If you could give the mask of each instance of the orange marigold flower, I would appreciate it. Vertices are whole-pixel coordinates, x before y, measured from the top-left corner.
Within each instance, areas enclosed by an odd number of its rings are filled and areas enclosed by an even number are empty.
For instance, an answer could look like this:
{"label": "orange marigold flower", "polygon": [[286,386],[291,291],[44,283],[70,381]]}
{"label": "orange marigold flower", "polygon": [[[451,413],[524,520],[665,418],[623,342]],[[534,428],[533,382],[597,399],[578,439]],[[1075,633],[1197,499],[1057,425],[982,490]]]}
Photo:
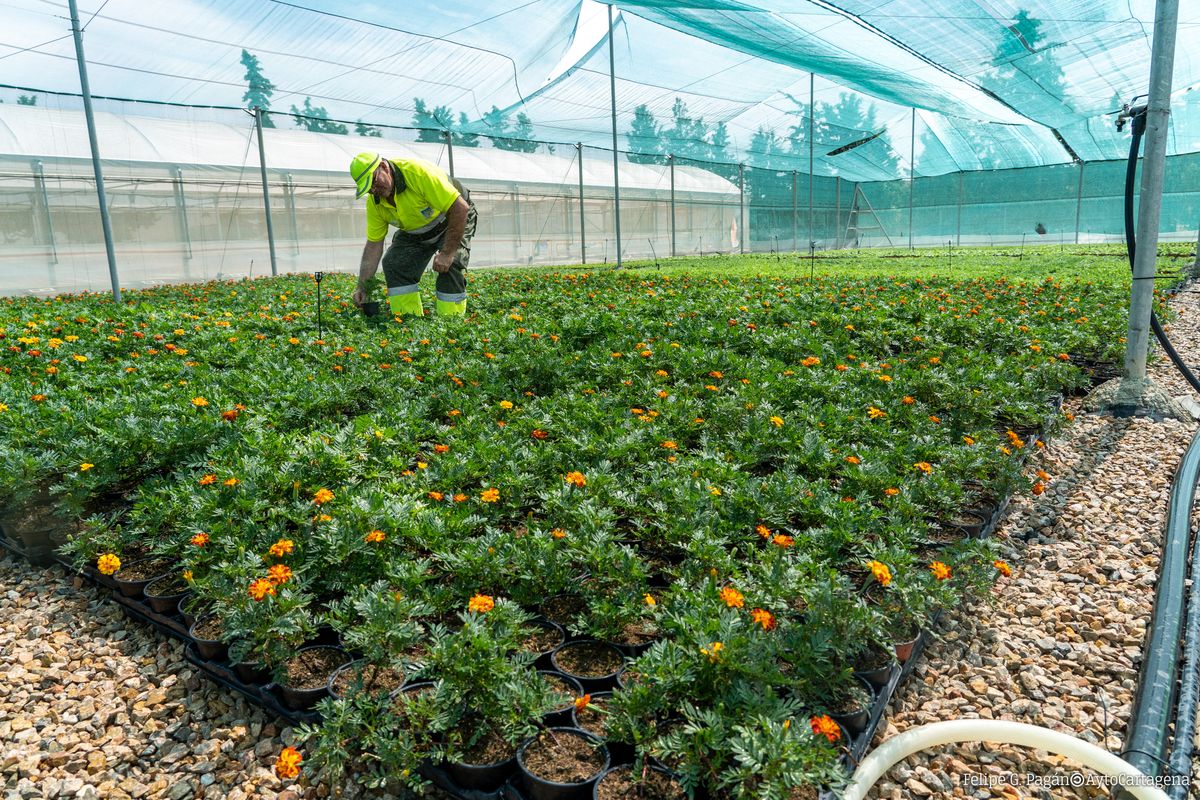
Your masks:
{"label": "orange marigold flower", "polygon": [[976,440],[969,436],[964,435],[962,438],[964,443],[969,446],[974,445]]}
{"label": "orange marigold flower", "polygon": [[676,442],[669,440],[662,442],[660,446],[665,449],[671,450],[675,450],[679,447]]}
{"label": "orange marigold flower", "polygon": [[539,429],[534,429],[531,433],[531,437],[538,440],[542,440],[547,439],[549,435],[546,431]]}
{"label": "orange marigold flower", "polygon": [[867,565],[871,571],[876,581],[883,586],[888,586],[892,581],[892,575],[888,566],[880,561],[872,560]]}
{"label": "orange marigold flower", "polygon": [[100,556],[97,561],[97,568],[99,572],[105,575],[111,575],[118,571],[121,567],[121,561],[115,554],[109,553]]}
{"label": "orange marigold flower", "polygon": [[464,502],[469,499],[467,495],[463,493],[458,493],[453,496],[454,502],[460,502],[458,503]]}
{"label": "orange marigold flower", "polygon": [[657,602],[653,595],[646,593],[643,597],[644,603],[648,606],[652,607],[657,605]]}
{"label": "orange marigold flower", "polygon": [[210,540],[210,538],[208,534],[204,532],[200,532],[191,537],[190,541],[192,545],[199,547],[205,546]]}
{"label": "orange marigold flower", "polygon": [[574,705],[577,712],[582,712],[587,708],[591,701],[591,695],[590,694],[585,694],[574,700]]}
{"label": "orange marigold flower", "polygon": [[291,579],[293,576],[292,570],[287,565],[281,564],[274,564],[268,570],[268,579],[273,583],[277,585],[281,585]]}
{"label": "orange marigold flower", "polygon": [[47,396],[43,394],[33,394],[30,399],[34,402],[39,403],[44,402],[47,398]]}
{"label": "orange marigold flower", "polygon": [[821,363],[819,358],[814,356],[809,356],[801,361],[801,365],[805,367],[813,367],[818,365]]}
{"label": "orange marigold flower", "polygon": [[217,478],[218,477],[214,474],[209,473],[202,476],[198,481],[199,485],[204,486],[210,485],[216,482]]}
{"label": "orange marigold flower", "polygon": [[934,561],[929,566],[929,568],[937,580],[945,580],[950,578],[952,574],[950,567],[939,561]]}
{"label": "orange marigold flower", "polygon": [[313,504],[320,506],[333,500],[334,496],[333,492],[325,488],[320,488],[315,494],[313,498]]}
{"label": "orange marigold flower", "polygon": [[221,412],[221,417],[224,421],[233,422],[238,418],[240,412],[236,409],[232,409]]}
{"label": "orange marigold flower", "polygon": [[899,494],[900,490],[895,487],[889,487],[884,490],[884,494],[888,496],[894,496]]}
{"label": "orange marigold flower", "polygon": [[566,531],[560,528],[554,528],[551,532],[551,536],[556,539],[561,539],[566,537],[567,535]]}
{"label": "orange marigold flower", "polygon": [[841,372],[848,371],[848,365],[838,363],[835,367],[836,370]]}
{"label": "orange marigold flower", "polygon": [[750,615],[753,622],[760,625],[764,631],[770,631],[776,629],[776,620],[774,615],[770,612],[760,608],[756,608],[752,610]]}
{"label": "orange marigold flower", "polygon": [[1039,495],[1043,494],[1045,490],[1045,485],[1041,481],[1035,482],[1031,488],[1031,492],[1035,495]]}
{"label": "orange marigold flower", "polygon": [[576,487],[581,488],[586,485],[586,478],[580,471],[570,471],[564,477],[564,481]]}
{"label": "orange marigold flower", "polygon": [[276,592],[275,584],[271,580],[264,578],[253,580],[248,589],[248,593],[256,602],[260,602],[268,596],[273,596]]}
{"label": "orange marigold flower", "polygon": [[368,543],[379,543],[384,541],[386,537],[385,533],[382,530],[376,529],[367,533],[364,537],[364,541]]}
{"label": "orange marigold flower", "polygon": [[921,461],[913,464],[914,468],[919,471],[925,474],[931,474],[932,470],[932,466],[927,462]]}
{"label": "orange marigold flower", "polygon": [[470,599],[468,605],[468,611],[474,613],[486,613],[492,610],[495,604],[494,599],[490,596],[478,594]]}
{"label": "orange marigold flower", "polygon": [[291,554],[294,550],[294,541],[287,539],[280,539],[269,548],[270,555],[277,557],[282,557]]}
{"label": "orange marigold flower", "polygon": [[439,454],[443,454],[449,451],[449,446],[444,444],[434,444],[434,452]]}
{"label": "orange marigold flower", "polygon": [[483,502],[492,503],[498,502],[500,495],[499,490],[495,488],[487,488],[481,494],[481,499]]}
{"label": "orange marigold flower", "polygon": [[282,779],[292,779],[298,776],[300,769],[299,765],[302,761],[302,756],[294,747],[288,746],[283,749],[277,759],[274,767],[276,775]]}
{"label": "orange marigold flower", "polygon": [[861,464],[861,458],[852,455],[845,458],[845,461],[850,464],[855,465]]}
{"label": "orange marigold flower", "polygon": [[785,549],[794,545],[794,537],[782,534],[776,534],[771,541],[777,546]]}
{"label": "orange marigold flower", "polygon": [[841,731],[836,722],[826,715],[810,717],[810,724],[815,735],[824,736],[832,743],[837,742],[841,737]]}
{"label": "orange marigold flower", "polygon": [[744,606],[744,597],[739,591],[731,587],[725,587],[720,590],[719,595],[722,601],[730,608],[740,608]]}
{"label": "orange marigold flower", "polygon": [[772,531],[764,525],[758,524],[755,528],[756,533],[765,540],[769,540],[772,536]]}
{"label": "orange marigold flower", "polygon": [[710,661],[714,663],[720,659],[720,654],[724,647],[723,643],[716,641],[718,642],[713,642],[707,647],[700,648],[700,653],[708,657]]}
{"label": "orange marigold flower", "polygon": [[1043,469],[1038,469],[1036,474],[1039,479],[1043,481],[1049,481],[1052,477]]}
{"label": "orange marigold flower", "polygon": [[1012,573],[1012,569],[1005,561],[999,560],[995,560],[993,563],[994,566],[1001,575],[1005,577],[1011,577]]}
{"label": "orange marigold flower", "polygon": [[444,496],[443,492],[433,491],[428,492],[428,497],[433,500],[438,501],[444,500]]}
{"label": "orange marigold flower", "polygon": [[911,405],[915,403],[915,398],[911,396],[904,396],[902,399],[902,403],[905,405]]}
{"label": "orange marigold flower", "polygon": [[209,405],[209,401],[200,395],[196,397],[192,398],[191,402],[196,408],[205,407]]}

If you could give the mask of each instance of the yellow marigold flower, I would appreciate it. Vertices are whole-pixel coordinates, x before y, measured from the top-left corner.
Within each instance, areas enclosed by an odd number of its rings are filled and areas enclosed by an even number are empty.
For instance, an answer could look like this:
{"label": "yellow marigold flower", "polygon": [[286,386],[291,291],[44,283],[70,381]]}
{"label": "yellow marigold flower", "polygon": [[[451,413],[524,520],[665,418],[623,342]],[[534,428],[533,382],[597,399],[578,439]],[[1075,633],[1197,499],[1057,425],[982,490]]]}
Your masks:
{"label": "yellow marigold flower", "polygon": [[74,360],[80,363],[84,363],[88,361],[88,357],[80,354],[76,354],[72,356],[73,360]]}
{"label": "yellow marigold flower", "polygon": [[1005,577],[1011,577],[1012,573],[1012,569],[1005,561],[999,560],[995,560],[993,563],[994,566],[1001,575]]}
{"label": "yellow marigold flower", "polygon": [[880,381],[887,382],[892,382],[892,377],[886,374],[882,374],[877,376]]}
{"label": "yellow marigold flower", "polygon": [[679,447],[676,442],[669,440],[662,442],[660,446],[665,449],[671,450],[675,450]]}
{"label": "yellow marigold flower", "polygon": [[714,663],[720,659],[720,653],[724,648],[723,643],[719,642],[713,642],[707,647],[700,648],[700,653],[708,657],[710,661]]}
{"label": "yellow marigold flower", "polygon": [[202,547],[209,543],[210,539],[209,535],[204,532],[197,532],[190,540],[191,544],[198,547]]}
{"label": "yellow marigold flower", "polygon": [[845,458],[845,461],[850,464],[855,465],[861,464],[861,458],[852,455]]}
{"label": "yellow marigold flower", "polygon": [[769,419],[770,423],[777,427],[783,427],[784,421],[781,417],[777,416],[771,416]]}
{"label": "yellow marigold flower", "polygon": [[950,578],[952,574],[950,567],[939,561],[934,561],[929,566],[929,568],[937,580],[945,580]]}
{"label": "yellow marigold flower", "polygon": [[291,554],[294,550],[294,541],[287,539],[280,539],[269,548],[270,555],[277,557],[282,557]]}
{"label": "yellow marigold flower", "polygon": [[81,472],[85,472],[93,468],[94,464],[86,462],[82,463],[79,468]]}
{"label": "yellow marigold flower", "polygon": [[901,402],[905,405],[911,405],[915,403],[915,398],[911,396],[904,396]]}
{"label": "yellow marigold flower", "polygon": [[710,495],[715,496],[722,496],[722,490],[718,487],[713,486],[709,488]]}
{"label": "yellow marigold flower", "polygon": [[665,370],[661,369],[657,369],[655,373],[656,377],[668,377],[669,373]]}
{"label": "yellow marigold flower", "polygon": [[889,487],[884,490],[884,494],[888,496],[894,496],[899,494],[900,490],[895,487]]}
{"label": "yellow marigold flower", "polygon": [[282,779],[292,779],[298,776],[300,771],[299,765],[302,761],[302,756],[294,747],[288,746],[282,750],[276,761],[274,769],[277,776]]}
{"label": "yellow marigold flower", "polygon": [[121,567],[121,561],[115,554],[109,553],[100,556],[97,561],[97,568],[99,572],[105,575],[111,575],[118,571]]}
{"label": "yellow marigold flower", "polygon": [[576,487],[581,488],[585,486],[587,481],[585,477],[581,472],[575,471],[571,471],[564,476],[564,481]]}
{"label": "yellow marigold flower", "polygon": [[268,596],[272,596],[276,594],[275,584],[271,580],[264,578],[260,578],[253,581],[248,588],[248,593],[256,602],[260,602]]}
{"label": "yellow marigold flower", "polygon": [[288,342],[293,345],[297,345],[301,342],[300,341],[297,337],[289,337]]}
{"label": "yellow marigold flower", "polygon": [[193,571],[189,569],[182,571],[182,576],[185,581],[190,582],[193,580]]}
{"label": "yellow marigold flower", "polygon": [[9,408],[6,404],[2,403],[0,403],[0,414],[9,410]]}
{"label": "yellow marigold flower", "polygon": [[240,482],[238,478],[232,477],[223,482],[224,486],[231,487],[235,486]]}
{"label": "yellow marigold flower", "polygon": [[719,595],[722,601],[730,608],[740,608],[744,606],[744,597],[739,591],[732,587],[725,587],[720,590]]}
{"label": "yellow marigold flower", "polygon": [[869,418],[873,419],[877,419],[882,418],[887,416],[886,412],[874,406],[870,406],[868,410],[868,414]]}
{"label": "yellow marigold flower", "polygon": [[202,396],[199,396],[192,398],[191,403],[196,407],[204,407],[209,405],[209,401]]}
{"label": "yellow marigold flower", "polygon": [[966,445],[970,446],[974,445],[976,440],[969,436],[963,435],[963,441]]}
{"label": "yellow marigold flower", "polygon": [[468,611],[472,613],[486,613],[492,610],[495,604],[494,599],[490,596],[477,594],[470,599],[468,605]]}
{"label": "yellow marigold flower", "polygon": [[320,506],[333,500],[334,496],[333,492],[325,488],[320,488],[315,494],[313,498],[313,504]]}
{"label": "yellow marigold flower", "polygon": [[776,629],[776,620],[774,615],[770,612],[760,608],[756,608],[752,610],[750,615],[753,622],[760,625],[764,631],[770,631]]}
{"label": "yellow marigold flower", "polygon": [[885,564],[876,560],[871,560],[867,565],[877,582],[886,587],[892,582],[892,576],[889,567]]}
{"label": "yellow marigold flower", "polygon": [[481,499],[483,502],[492,503],[498,502],[500,495],[499,490],[495,488],[490,488],[484,490],[481,494]]}
{"label": "yellow marigold flower", "polygon": [[513,404],[511,401],[503,400],[499,402],[499,407],[506,410],[513,408]]}
{"label": "yellow marigold flower", "polygon": [[368,543],[379,543],[384,541],[386,537],[385,533],[382,530],[376,529],[371,531],[364,536],[364,540]]}
{"label": "yellow marigold flower", "polygon": [[567,535],[566,531],[560,528],[554,528],[551,532],[551,536],[555,539],[561,539],[566,537]]}
{"label": "yellow marigold flower", "polygon": [[914,468],[919,471],[925,474],[931,474],[932,470],[932,466],[927,462],[921,461],[913,464]]}
{"label": "yellow marigold flower", "polygon": [[778,547],[786,549],[794,545],[794,537],[782,534],[776,534],[771,541]]}
{"label": "yellow marigold flower", "polygon": [[841,737],[841,731],[836,722],[826,715],[810,717],[810,724],[815,735],[824,736],[832,743],[837,742]]}
{"label": "yellow marigold flower", "polygon": [[268,570],[268,579],[276,585],[281,585],[285,583],[293,577],[292,571],[287,565],[281,564],[274,564]]}
{"label": "yellow marigold flower", "polygon": [[643,598],[645,605],[653,607],[657,605],[657,602],[653,595],[646,593]]}

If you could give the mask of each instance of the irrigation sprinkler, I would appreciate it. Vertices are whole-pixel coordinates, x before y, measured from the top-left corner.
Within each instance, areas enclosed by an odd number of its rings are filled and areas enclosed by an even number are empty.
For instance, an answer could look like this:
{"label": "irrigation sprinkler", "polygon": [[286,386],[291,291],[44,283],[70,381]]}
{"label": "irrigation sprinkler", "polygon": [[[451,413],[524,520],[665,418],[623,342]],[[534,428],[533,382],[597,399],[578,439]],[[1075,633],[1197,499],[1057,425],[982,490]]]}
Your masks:
{"label": "irrigation sprinkler", "polygon": [[323,271],[315,271],[313,276],[317,286],[317,312],[318,334],[318,339],[323,339],[322,311],[321,296],[321,285],[324,275]]}
{"label": "irrigation sprinkler", "polygon": [[658,269],[661,269],[657,256],[656,251],[653,244],[652,239],[648,238],[648,242],[650,246],[655,263],[655,267]]}

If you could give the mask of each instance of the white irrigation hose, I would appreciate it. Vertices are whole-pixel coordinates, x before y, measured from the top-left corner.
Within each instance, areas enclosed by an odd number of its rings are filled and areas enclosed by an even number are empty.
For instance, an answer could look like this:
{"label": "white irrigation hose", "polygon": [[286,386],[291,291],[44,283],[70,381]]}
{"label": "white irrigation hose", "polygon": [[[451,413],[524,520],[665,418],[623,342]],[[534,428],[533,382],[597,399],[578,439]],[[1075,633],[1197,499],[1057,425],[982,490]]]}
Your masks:
{"label": "white irrigation hose", "polygon": [[940,745],[968,742],[992,742],[1030,747],[1071,758],[1110,779],[1108,786],[1122,786],[1138,800],[1169,800],[1168,796],[1140,771],[1117,756],[1097,746],[1063,733],[1032,725],[1008,721],[978,719],[933,723],[909,730],[885,741],[861,762],[844,794],[844,800],[863,800],[871,787],[894,765],[910,755]]}

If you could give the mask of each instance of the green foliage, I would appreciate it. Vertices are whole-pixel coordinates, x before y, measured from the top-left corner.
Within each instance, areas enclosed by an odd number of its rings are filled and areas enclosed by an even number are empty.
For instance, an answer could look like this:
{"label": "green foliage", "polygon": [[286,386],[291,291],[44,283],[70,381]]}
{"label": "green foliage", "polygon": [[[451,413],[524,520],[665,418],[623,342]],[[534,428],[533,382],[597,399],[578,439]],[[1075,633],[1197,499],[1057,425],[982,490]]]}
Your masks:
{"label": "green foliage", "polygon": [[[275,88],[274,84],[266,78],[261,69],[258,58],[243,48],[240,60],[246,69],[244,77],[247,83],[247,89],[242,98],[249,108],[260,108],[265,112],[269,111],[271,99]],[[262,123],[264,127],[275,127],[275,123],[269,114],[264,113]]]}
{"label": "green foliage", "polygon": [[348,134],[349,129],[343,124],[330,120],[327,110],[323,107],[313,105],[310,97],[305,97],[303,108],[298,108],[293,104],[290,109],[297,126],[311,132],[326,133],[342,135]]}

